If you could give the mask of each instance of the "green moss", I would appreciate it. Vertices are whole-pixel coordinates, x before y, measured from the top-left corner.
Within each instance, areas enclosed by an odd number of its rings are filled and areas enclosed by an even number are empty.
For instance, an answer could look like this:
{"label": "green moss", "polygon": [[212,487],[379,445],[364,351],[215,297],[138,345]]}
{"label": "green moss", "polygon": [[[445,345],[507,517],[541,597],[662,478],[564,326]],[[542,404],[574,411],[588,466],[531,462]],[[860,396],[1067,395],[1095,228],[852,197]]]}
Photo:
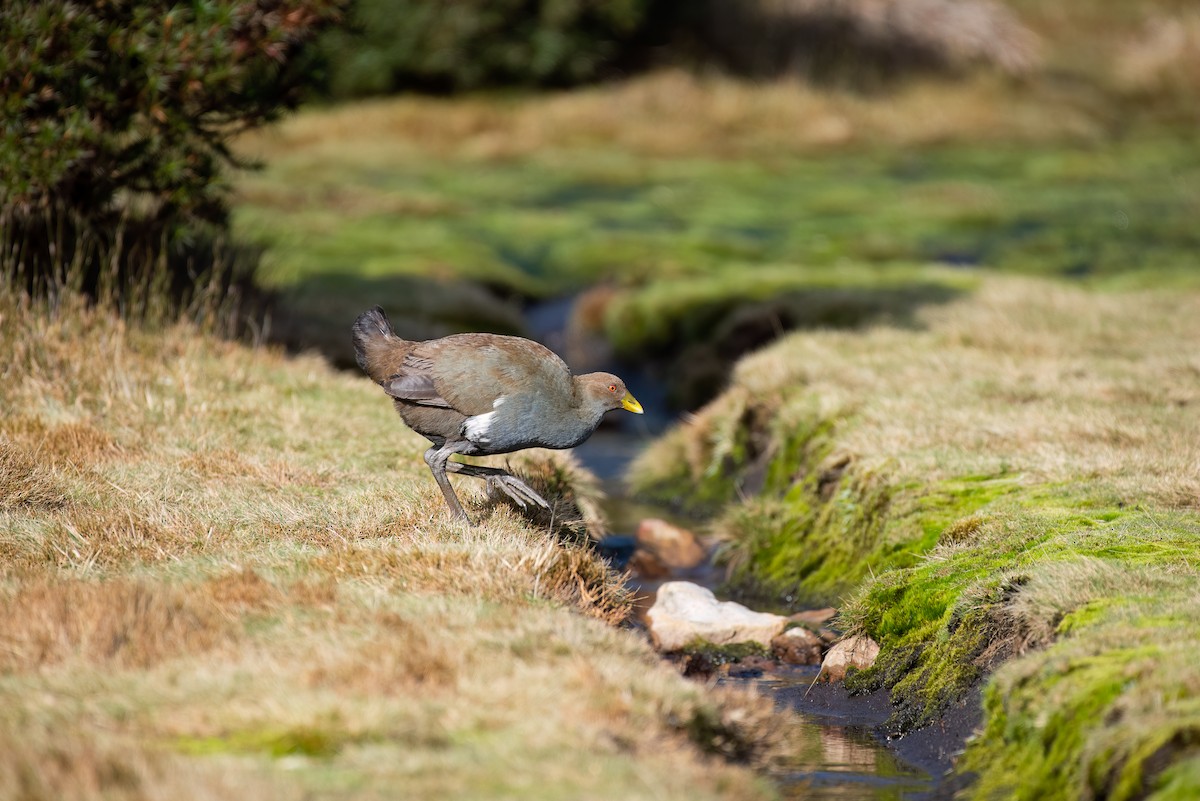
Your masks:
{"label": "green moss", "polygon": [[[1158,789],[1153,798],[1187,797],[1198,787],[1194,764],[1200,737],[1200,710],[1185,698],[1174,698],[1175,708],[1164,708],[1161,690],[1163,683],[1178,680],[1178,652],[1170,646],[1129,629],[1130,641],[1123,646],[1096,648],[1078,640],[1055,646],[1015,676],[1005,675],[990,687],[985,697],[987,724],[980,738],[968,750],[962,768],[980,774],[972,795],[978,798],[1067,799],[1083,797],[1104,797],[1116,800],[1146,797],[1152,786]],[[1194,625],[1186,634],[1191,650],[1198,644]]]}
{"label": "green moss", "polygon": [[297,755],[312,757],[331,757],[337,755],[345,745],[354,740],[345,733],[311,727],[299,727],[287,729],[266,729],[235,731],[225,735],[205,737],[181,737],[175,740],[174,745],[177,750],[192,755],[208,755],[226,753],[261,753],[274,758]]}
{"label": "green moss", "polygon": [[1113,603],[1113,599],[1095,599],[1065,616],[1055,631],[1061,635],[1066,635],[1095,624],[1103,619]]}
{"label": "green moss", "polygon": [[1200,750],[1192,756],[1176,763],[1162,773],[1155,783],[1153,791],[1148,797],[1148,801],[1190,801],[1200,796]]}
{"label": "green moss", "polygon": [[886,466],[868,468],[854,463],[821,470],[832,447],[834,424],[828,420],[792,435],[768,468],[764,496],[728,510],[722,526],[732,537],[728,560],[735,565],[729,583],[743,592],[781,597],[791,603],[823,604],[836,602],[869,576],[917,564],[922,555],[947,539],[967,539],[982,523],[977,511],[1018,490],[1018,484],[1008,476],[971,476],[930,486],[889,484]]}
{"label": "green moss", "polygon": [[718,665],[737,662],[752,656],[770,656],[770,649],[756,642],[747,642],[718,645],[698,639],[687,644],[679,653],[686,656],[701,656]]}

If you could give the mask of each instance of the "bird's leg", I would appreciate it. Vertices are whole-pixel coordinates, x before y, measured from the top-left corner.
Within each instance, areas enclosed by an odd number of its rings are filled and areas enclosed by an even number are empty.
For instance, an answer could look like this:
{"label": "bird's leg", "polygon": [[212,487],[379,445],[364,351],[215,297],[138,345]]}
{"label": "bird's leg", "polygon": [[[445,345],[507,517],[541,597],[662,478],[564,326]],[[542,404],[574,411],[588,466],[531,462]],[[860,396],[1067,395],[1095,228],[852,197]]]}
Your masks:
{"label": "bird's leg", "polygon": [[424,458],[445,498],[453,517],[470,522],[446,475],[450,455],[458,451],[451,445],[447,444],[440,448],[432,447],[425,452]]}
{"label": "bird's leg", "polygon": [[534,504],[547,509],[551,508],[549,503],[522,480],[501,469],[483,466],[466,464],[458,462],[448,461],[446,467],[448,471],[487,480],[489,488],[497,489],[509,497],[522,509],[528,504]]}

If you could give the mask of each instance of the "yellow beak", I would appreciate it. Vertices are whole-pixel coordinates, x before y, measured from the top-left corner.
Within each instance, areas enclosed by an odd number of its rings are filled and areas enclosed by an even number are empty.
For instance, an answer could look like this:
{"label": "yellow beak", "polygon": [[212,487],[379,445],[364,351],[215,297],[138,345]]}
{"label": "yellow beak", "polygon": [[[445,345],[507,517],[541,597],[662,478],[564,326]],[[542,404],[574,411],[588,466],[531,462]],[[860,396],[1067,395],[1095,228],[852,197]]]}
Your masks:
{"label": "yellow beak", "polygon": [[621,406],[628,411],[639,414],[643,414],[643,408],[639,402],[627,391],[621,402]]}

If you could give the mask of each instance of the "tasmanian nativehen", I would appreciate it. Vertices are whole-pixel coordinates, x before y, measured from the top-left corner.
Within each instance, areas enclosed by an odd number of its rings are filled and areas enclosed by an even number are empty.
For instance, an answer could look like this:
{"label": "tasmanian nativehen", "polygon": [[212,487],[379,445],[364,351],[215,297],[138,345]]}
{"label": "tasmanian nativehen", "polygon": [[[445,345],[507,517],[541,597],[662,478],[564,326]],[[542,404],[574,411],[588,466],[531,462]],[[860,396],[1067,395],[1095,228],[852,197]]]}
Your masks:
{"label": "tasmanian nativehen", "polygon": [[546,347],[524,338],[481,333],[460,334],[427,341],[407,341],[397,336],[382,309],[377,307],[358,316],[352,330],[358,365],[389,395],[405,423],[433,444],[423,455],[454,517],[468,519],[448,479],[447,472],[487,479],[489,486],[503,492],[522,508],[532,503],[549,509],[549,504],[521,480],[500,469],[449,461],[452,454],[483,455],[503,454],[531,447],[562,449],[578,446],[594,432],[606,411],[622,408],[640,414],[644,410],[618,377],[604,372],[573,376],[564,361]]}

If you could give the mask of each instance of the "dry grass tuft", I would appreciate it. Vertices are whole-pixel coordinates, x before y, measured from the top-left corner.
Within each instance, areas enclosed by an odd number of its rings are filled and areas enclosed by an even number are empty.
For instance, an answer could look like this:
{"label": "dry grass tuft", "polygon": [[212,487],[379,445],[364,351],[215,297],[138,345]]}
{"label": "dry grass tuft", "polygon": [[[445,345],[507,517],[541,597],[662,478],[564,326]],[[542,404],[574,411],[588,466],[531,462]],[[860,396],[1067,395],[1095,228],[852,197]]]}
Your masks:
{"label": "dry grass tuft", "polygon": [[[522,511],[536,526],[548,529],[568,540],[592,539],[598,541],[607,534],[607,524],[600,503],[603,496],[597,479],[568,452],[543,449],[528,449],[509,456],[483,460],[495,466],[502,466],[519,476],[552,505],[550,510],[528,507]],[[501,495],[490,500],[491,507],[499,503],[517,508],[507,496]]]}
{"label": "dry grass tuft", "polygon": [[967,475],[1011,475],[1028,484],[1085,480],[1106,486],[1128,504],[1146,500],[1195,508],[1200,504],[1200,419],[1190,411],[1200,406],[1200,359],[1179,344],[1200,337],[1200,295],[1193,292],[1143,291],[1112,294],[1030,279],[988,278],[971,297],[921,312],[919,330],[882,326],[858,333],[828,331],[795,334],[739,362],[731,389],[674,432],[634,466],[642,483],[687,464],[691,481],[701,482],[709,471],[720,472],[724,453],[739,447],[752,409],[764,428],[784,434],[790,421],[839,423],[836,447],[863,465],[887,463],[892,481],[929,483]]}
{"label": "dry grass tuft", "polygon": [[25,443],[44,463],[55,465],[68,465],[78,468],[85,468],[125,455],[127,450],[108,433],[85,421],[74,421],[52,426],[37,418],[17,416],[4,422],[3,428],[7,435],[19,442]]}
{"label": "dry grass tuft", "polygon": [[32,452],[0,434],[0,510],[25,509],[44,511],[61,507],[67,503],[67,490],[55,474]]}
{"label": "dry grass tuft", "polygon": [[200,541],[198,526],[161,523],[151,519],[136,506],[113,505],[113,498],[108,495],[100,505],[75,505],[46,519],[50,527],[40,541],[31,542],[28,558],[61,567],[91,568],[98,566],[120,566],[136,562],[153,563],[176,558],[195,549]]}
{"label": "dry grass tuft", "polygon": [[316,653],[316,662],[307,667],[305,681],[310,686],[343,690],[367,697],[382,695],[405,696],[426,689],[444,690],[453,688],[460,674],[470,668],[466,656],[472,650],[456,646],[444,630],[451,621],[414,620],[391,611],[386,611],[376,616],[377,632],[370,640],[358,644],[346,651],[323,651]]}
{"label": "dry grass tuft", "polygon": [[248,458],[233,448],[225,447],[198,451],[187,456],[179,463],[180,468],[191,471],[205,479],[232,480],[247,479],[272,487],[281,487],[296,484],[311,486],[327,486],[337,479],[328,471],[315,471],[302,469],[284,460],[262,461]]}
{"label": "dry grass tuft", "polygon": [[631,612],[630,597],[621,576],[613,571],[585,545],[560,544],[532,535],[522,540],[489,544],[466,542],[447,544],[422,539],[395,547],[347,543],[316,558],[313,565],[322,572],[340,577],[387,581],[409,593],[450,595],[511,600],[530,597],[547,598],[573,606],[586,615],[613,623],[622,622]]}
{"label": "dry grass tuft", "polygon": [[599,619],[611,625],[617,625],[625,621],[632,612],[632,594],[626,585],[623,576],[616,573],[589,550],[577,547],[566,547],[544,552],[550,556],[549,564],[539,565],[537,583],[544,587],[548,596],[568,605],[576,607],[586,615]]}
{"label": "dry grass tuft", "polygon": [[[261,577],[254,569],[247,567],[239,571],[227,573],[210,580],[201,585],[201,593],[223,609],[235,610],[240,612],[257,611],[276,605],[284,599],[284,593],[268,581]],[[296,601],[298,596],[306,598],[312,597],[308,591],[308,585],[299,585],[304,588],[299,594],[287,593],[287,599]]]}
{"label": "dry grass tuft", "polygon": [[60,459],[76,466],[86,466],[98,463],[121,454],[123,449],[106,433],[85,422],[73,422],[48,429],[40,443],[40,450],[53,459]]}
{"label": "dry grass tuft", "polygon": [[0,604],[0,672],[28,671],[74,659],[122,667],[145,668],[171,658],[211,649],[232,635],[230,620],[214,603],[185,591],[154,584],[124,580],[96,583],[74,580],[36,580],[27,582]]}
{"label": "dry grass tuft", "polygon": [[517,99],[478,97],[449,101],[415,97],[393,98],[304,113],[266,131],[249,134],[240,141],[239,150],[249,156],[267,158],[280,169],[301,170],[402,163],[426,157],[491,161],[535,157],[553,160],[558,152],[581,149],[611,151],[652,158],[728,158],[812,153],[861,145],[885,144],[906,147],[941,143],[1032,142],[1099,139],[1106,123],[1085,103],[1072,103],[1050,87],[1033,86],[1019,92],[1002,80],[984,75],[952,84],[914,83],[896,90],[884,102],[851,94],[822,91],[799,81],[781,80],[766,85],[666,70],[621,83],[563,93]]}
{"label": "dry grass tuft", "polygon": [[1141,93],[1169,90],[1194,93],[1200,89],[1200,13],[1190,12],[1177,15],[1157,15],[1148,20],[1141,31],[1125,44],[1118,55],[1113,69],[1118,86],[1128,92]]}
{"label": "dry grass tuft", "polygon": [[951,545],[976,542],[980,539],[981,528],[988,522],[988,517],[981,514],[972,514],[955,521],[945,528],[939,536],[938,545]]}
{"label": "dry grass tuft", "polygon": [[148,747],[132,738],[112,738],[101,732],[85,733],[57,727],[49,730],[15,732],[0,727],[0,798],[30,801],[166,801],[185,798],[201,801],[217,801],[237,797],[280,800],[299,797],[280,788],[268,785],[227,764],[207,765],[187,761]]}
{"label": "dry grass tuft", "polygon": [[1015,653],[1047,646],[1070,628],[1066,624],[1070,615],[1096,608],[1097,603],[1130,602],[1139,599],[1194,598],[1195,576],[1187,568],[1174,572],[1094,558],[1078,558],[1042,564],[1021,582],[1011,601],[1000,610],[1006,617],[1004,629],[1016,640]]}

